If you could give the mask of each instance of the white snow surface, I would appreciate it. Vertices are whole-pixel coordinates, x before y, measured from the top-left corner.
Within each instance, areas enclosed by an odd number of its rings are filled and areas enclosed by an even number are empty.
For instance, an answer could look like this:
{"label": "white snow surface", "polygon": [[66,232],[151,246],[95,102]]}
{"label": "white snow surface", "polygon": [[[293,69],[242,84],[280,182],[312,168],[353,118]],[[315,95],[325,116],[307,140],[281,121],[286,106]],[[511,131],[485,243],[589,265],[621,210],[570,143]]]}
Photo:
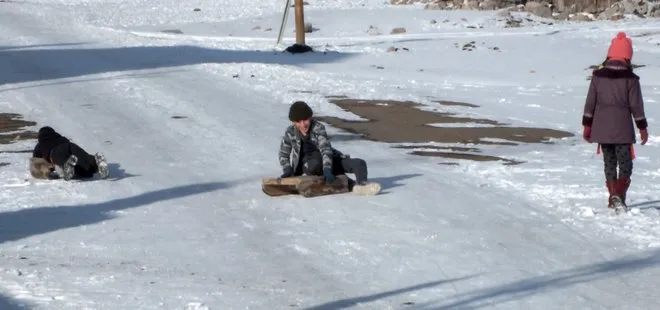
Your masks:
{"label": "white snow surface", "polygon": [[[0,200],[0,309],[588,309],[658,309],[660,282],[660,141],[655,124],[660,96],[660,26],[656,20],[629,17],[619,22],[557,22],[522,15],[523,27],[504,28],[499,12],[428,11],[419,6],[390,6],[381,0],[309,0],[304,17],[316,28],[306,40],[318,53],[292,56],[281,51],[294,42],[292,10],[282,45],[274,46],[285,1],[14,0],[0,3],[0,112],[19,113],[39,126],[50,125],[91,152],[104,152],[110,164],[110,179],[78,182],[41,181],[30,178],[27,165],[34,139],[0,146]],[[438,164],[453,160],[416,156],[382,143],[356,139],[333,140],[334,147],[368,161],[370,178],[382,184],[384,193],[370,198],[347,194],[306,199],[298,196],[268,198],[260,190],[261,178],[280,175],[276,152],[286,125],[288,106],[294,100],[306,100],[318,114],[361,119],[328,102],[330,94],[363,99],[407,99],[462,116],[490,119],[513,125],[569,130],[576,136],[547,143],[482,147],[490,154],[525,161],[518,165],[460,160],[456,166]],[[617,217],[607,210],[602,159],[594,145],[581,141],[581,117],[591,66],[602,62],[610,40],[619,31],[626,31],[634,39],[636,72],[641,77],[651,138],[646,146],[638,146],[629,200],[635,212]],[[452,100],[478,104],[478,108],[440,106],[432,100]],[[394,27],[406,27],[406,34],[389,35]],[[471,51],[461,50],[471,40],[477,48]],[[330,135],[346,134],[328,125]],[[165,33],[161,30],[180,30],[182,34]],[[409,49],[386,52],[391,46]]]}

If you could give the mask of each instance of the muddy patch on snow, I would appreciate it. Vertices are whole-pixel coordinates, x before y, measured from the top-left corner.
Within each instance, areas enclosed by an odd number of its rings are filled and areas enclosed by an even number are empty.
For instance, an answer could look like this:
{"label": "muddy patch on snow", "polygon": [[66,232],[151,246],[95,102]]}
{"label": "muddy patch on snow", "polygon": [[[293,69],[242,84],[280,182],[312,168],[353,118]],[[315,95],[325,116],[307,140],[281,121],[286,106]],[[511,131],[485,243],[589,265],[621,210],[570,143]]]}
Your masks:
{"label": "muddy patch on snow", "polygon": [[432,100],[433,102],[446,106],[456,106],[463,107],[478,108],[479,106],[480,105],[470,104],[471,103],[458,102],[442,100]]}
{"label": "muddy patch on snow", "polygon": [[[571,137],[572,133],[552,129],[528,127],[515,127],[493,120],[481,118],[462,117],[455,114],[440,111],[436,108],[409,101],[375,100],[361,100],[334,96],[328,98],[331,103],[366,120],[348,120],[328,116],[318,117],[318,119],[331,125],[357,135],[366,140],[397,144],[392,147],[410,149],[412,155],[428,156],[477,161],[501,161],[507,165],[519,164],[523,161],[484,154],[478,145],[514,146],[524,143],[551,143],[551,139]],[[434,101],[440,104],[475,108],[479,106],[470,104],[445,101]],[[455,144],[471,145],[469,147],[428,145],[430,143]]]}
{"label": "muddy patch on snow", "polygon": [[[411,149],[410,154],[424,156],[440,157],[450,159],[459,159],[477,161],[502,161],[504,165],[515,165],[523,163],[522,161],[481,154],[482,150],[478,148],[474,147],[439,146],[431,145],[398,145],[392,147],[403,149]],[[441,164],[448,165],[458,165],[458,163],[452,162],[439,163]]]}
{"label": "muddy patch on snow", "polygon": [[30,130],[26,129],[26,127],[31,127],[36,125],[36,122],[23,120],[22,116],[18,114],[8,113],[0,113],[0,144],[7,144],[15,142],[20,140],[37,139],[37,132]]}

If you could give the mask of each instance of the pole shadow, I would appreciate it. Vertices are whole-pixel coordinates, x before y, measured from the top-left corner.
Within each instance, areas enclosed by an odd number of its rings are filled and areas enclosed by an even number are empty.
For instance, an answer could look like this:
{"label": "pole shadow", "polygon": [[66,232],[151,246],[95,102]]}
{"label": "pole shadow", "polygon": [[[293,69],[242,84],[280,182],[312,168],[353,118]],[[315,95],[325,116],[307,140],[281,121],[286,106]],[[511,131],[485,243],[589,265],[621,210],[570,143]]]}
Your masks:
{"label": "pole shadow", "polygon": [[22,49],[18,47],[0,47],[0,68],[4,69],[0,77],[0,85],[27,82],[32,82],[75,77],[101,73],[176,67],[201,64],[242,63],[255,63],[303,66],[307,64],[338,62],[355,54],[340,52],[318,52],[292,55],[292,54],[276,51],[244,50],[226,50],[187,45],[175,45],[173,46],[136,46],[105,48],[84,48],[80,47],[62,48]]}

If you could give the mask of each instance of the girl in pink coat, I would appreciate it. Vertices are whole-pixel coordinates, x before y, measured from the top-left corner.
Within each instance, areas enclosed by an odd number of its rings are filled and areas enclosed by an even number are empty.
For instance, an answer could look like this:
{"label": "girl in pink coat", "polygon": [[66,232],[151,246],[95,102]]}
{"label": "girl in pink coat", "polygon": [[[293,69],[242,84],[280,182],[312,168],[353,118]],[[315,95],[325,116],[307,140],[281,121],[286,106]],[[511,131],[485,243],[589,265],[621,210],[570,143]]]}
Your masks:
{"label": "girl in pink coat", "polygon": [[647,125],[639,78],[632,70],[631,61],[633,53],[632,41],[621,31],[612,40],[605,61],[601,67],[593,71],[584,109],[582,121],[583,129],[583,137],[586,141],[598,143],[603,155],[606,186],[609,192],[608,208],[626,208],[625,201],[626,193],[630,185],[630,178],[633,168],[633,145],[636,141],[635,127],[639,130],[642,146],[646,143],[648,138]]}

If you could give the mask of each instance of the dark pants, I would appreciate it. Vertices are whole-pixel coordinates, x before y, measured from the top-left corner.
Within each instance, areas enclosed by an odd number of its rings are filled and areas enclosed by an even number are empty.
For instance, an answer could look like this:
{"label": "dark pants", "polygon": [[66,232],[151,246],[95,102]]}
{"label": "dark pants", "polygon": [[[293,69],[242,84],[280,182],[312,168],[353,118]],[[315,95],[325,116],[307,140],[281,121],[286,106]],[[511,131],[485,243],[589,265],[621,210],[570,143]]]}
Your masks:
{"label": "dark pants", "polygon": [[[350,158],[333,157],[333,175],[343,175],[347,173],[351,173],[355,174],[355,177],[358,184],[366,182],[368,178],[368,171],[366,162],[362,159],[358,158]],[[321,153],[314,153],[309,156],[304,157],[302,160],[302,173],[309,175],[323,175],[323,167]]]}
{"label": "dark pants", "polygon": [[50,157],[53,164],[63,167],[64,164],[72,154],[78,158],[77,163],[74,169],[75,172],[74,177],[81,178],[90,178],[94,176],[94,174],[98,172],[98,167],[95,158],[76,144],[71,142],[58,145],[51,150]]}
{"label": "dark pants", "polygon": [[632,175],[633,165],[631,150],[632,144],[601,144],[601,148],[603,155],[604,165],[604,169],[606,180],[616,180],[623,177],[629,177]]}

